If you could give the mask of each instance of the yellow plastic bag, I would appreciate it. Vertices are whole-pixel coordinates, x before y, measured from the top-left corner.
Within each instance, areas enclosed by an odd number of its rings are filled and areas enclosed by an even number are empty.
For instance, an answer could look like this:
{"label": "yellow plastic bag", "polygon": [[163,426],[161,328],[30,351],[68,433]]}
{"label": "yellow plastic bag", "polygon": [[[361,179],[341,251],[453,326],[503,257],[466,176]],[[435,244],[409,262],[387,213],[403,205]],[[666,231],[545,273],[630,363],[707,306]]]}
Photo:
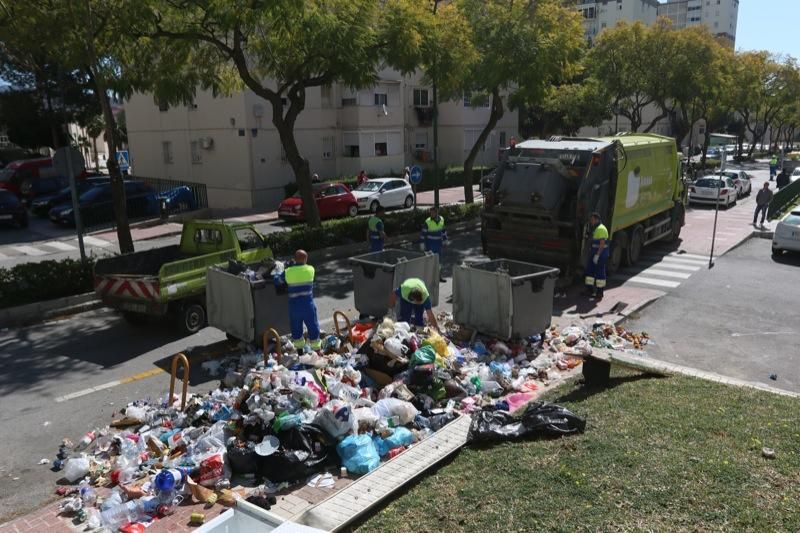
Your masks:
{"label": "yellow plastic bag", "polygon": [[438,332],[432,332],[426,340],[422,342],[422,346],[428,345],[432,346],[438,355],[444,358],[446,358],[448,354],[448,343]]}

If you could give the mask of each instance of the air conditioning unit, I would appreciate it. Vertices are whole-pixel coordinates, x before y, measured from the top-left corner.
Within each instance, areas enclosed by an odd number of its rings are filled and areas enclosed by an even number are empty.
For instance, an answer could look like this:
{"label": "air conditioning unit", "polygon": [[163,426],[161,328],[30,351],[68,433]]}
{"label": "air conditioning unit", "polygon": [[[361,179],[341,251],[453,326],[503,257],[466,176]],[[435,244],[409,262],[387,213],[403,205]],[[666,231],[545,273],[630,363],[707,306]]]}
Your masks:
{"label": "air conditioning unit", "polygon": [[200,138],[202,148],[208,150],[214,147],[214,139],[210,137]]}

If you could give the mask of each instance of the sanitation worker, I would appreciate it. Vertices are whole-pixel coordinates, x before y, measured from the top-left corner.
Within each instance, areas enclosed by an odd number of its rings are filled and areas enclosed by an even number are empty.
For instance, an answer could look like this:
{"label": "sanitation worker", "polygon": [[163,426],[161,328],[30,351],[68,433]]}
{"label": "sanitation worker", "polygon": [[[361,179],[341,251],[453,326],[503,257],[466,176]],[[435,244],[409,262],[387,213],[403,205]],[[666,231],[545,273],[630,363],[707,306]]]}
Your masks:
{"label": "sanitation worker", "polygon": [[367,238],[370,245],[371,252],[378,252],[383,251],[386,237],[382,218],[385,212],[384,207],[379,205],[376,210],[375,214],[371,216],[368,220]]}
{"label": "sanitation worker", "polygon": [[308,255],[304,250],[300,249],[295,252],[293,264],[287,267],[283,273],[275,275],[274,280],[276,286],[284,285],[288,286],[290,324],[293,344],[299,353],[304,350],[306,343],[303,334],[303,325],[307,328],[309,344],[312,351],[321,349],[320,331],[313,294],[315,271],[314,267],[307,264]]}
{"label": "sanitation worker", "polygon": [[606,265],[609,254],[609,234],[607,228],[602,224],[600,215],[596,212],[591,214],[590,218],[591,248],[585,271],[585,284],[587,289],[587,293],[598,301],[602,300],[604,290],[606,286]]}
{"label": "sanitation worker", "polygon": [[769,180],[772,181],[775,177],[777,173],[778,162],[778,158],[774,155],[773,154],[769,162],[769,166],[770,176]]}
{"label": "sanitation worker", "polygon": [[424,327],[423,311],[426,315],[429,323],[434,329],[438,330],[438,323],[432,309],[432,305],[429,292],[423,280],[416,278],[408,278],[391,294],[390,301],[390,310],[394,309],[397,303],[397,298],[400,297],[400,311],[397,320],[421,327]]}
{"label": "sanitation worker", "polygon": [[422,246],[423,250],[431,251],[439,257],[440,273],[439,278],[441,282],[446,281],[441,274],[441,263],[442,265],[441,253],[445,242],[448,238],[445,228],[445,222],[444,218],[440,216],[436,207],[432,207],[430,211],[430,215],[425,221],[422,228],[421,235]]}

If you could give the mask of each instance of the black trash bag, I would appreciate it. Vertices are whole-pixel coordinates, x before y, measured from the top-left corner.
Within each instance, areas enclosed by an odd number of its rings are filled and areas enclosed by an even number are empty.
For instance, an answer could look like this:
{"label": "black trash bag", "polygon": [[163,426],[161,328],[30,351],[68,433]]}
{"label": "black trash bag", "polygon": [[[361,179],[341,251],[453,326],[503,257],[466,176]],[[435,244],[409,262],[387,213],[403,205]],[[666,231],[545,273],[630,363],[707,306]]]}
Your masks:
{"label": "black trash bag", "polygon": [[258,457],[252,446],[239,447],[235,443],[231,443],[227,448],[227,459],[233,473],[241,475],[257,473],[258,465]]}
{"label": "black trash bag", "polygon": [[259,475],[277,483],[285,481],[290,482],[301,480],[330,467],[338,465],[339,459],[335,449],[336,441],[319,426],[312,424],[304,424],[277,434],[282,445],[274,454],[265,457],[257,456]]}
{"label": "black trash bag", "polygon": [[481,442],[492,442],[510,440],[530,435],[543,436],[563,435],[584,432],[586,421],[570,411],[560,406],[543,402],[529,404],[521,417],[516,417],[505,411],[498,410],[494,407],[487,407],[480,411],[473,413],[468,438],[468,443]]}

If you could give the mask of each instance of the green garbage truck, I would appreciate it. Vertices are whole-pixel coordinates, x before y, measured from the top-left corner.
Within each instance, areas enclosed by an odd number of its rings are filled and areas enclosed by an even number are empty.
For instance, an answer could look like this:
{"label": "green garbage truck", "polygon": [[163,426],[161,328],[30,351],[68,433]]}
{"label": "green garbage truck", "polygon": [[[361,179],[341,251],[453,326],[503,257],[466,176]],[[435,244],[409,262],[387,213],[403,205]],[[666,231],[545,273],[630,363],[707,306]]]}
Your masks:
{"label": "green garbage truck", "polygon": [[274,256],[265,240],[251,224],[226,222],[211,220],[195,220],[183,224],[180,244],[97,260],[94,269],[94,285],[96,293],[106,305],[121,311],[127,321],[140,325],[150,316],[169,316],[177,319],[179,327],[187,334],[192,334],[206,326],[207,318],[205,295],[207,268],[236,260],[249,265]]}
{"label": "green garbage truck", "polygon": [[568,280],[581,272],[588,253],[587,227],[591,213],[598,212],[609,231],[611,244],[608,268],[612,273],[622,265],[634,265],[639,260],[643,247],[658,241],[677,240],[684,222],[687,187],[681,175],[675,139],[658,135],[636,133],[594,138],[552,138],[548,140],[528,140],[504,151],[490,191],[486,193],[481,232],[484,253],[492,258],[509,258],[557,267]]}

